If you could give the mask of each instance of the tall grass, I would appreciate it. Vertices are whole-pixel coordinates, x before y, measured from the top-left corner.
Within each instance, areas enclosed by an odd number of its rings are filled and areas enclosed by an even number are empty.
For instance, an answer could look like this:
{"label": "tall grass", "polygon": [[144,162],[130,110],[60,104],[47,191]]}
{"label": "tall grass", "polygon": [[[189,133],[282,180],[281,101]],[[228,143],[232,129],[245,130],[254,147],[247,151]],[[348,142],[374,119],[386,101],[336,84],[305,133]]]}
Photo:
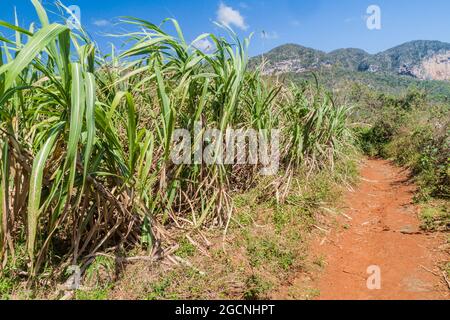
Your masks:
{"label": "tall grass", "polygon": [[[313,170],[331,165],[351,140],[347,128],[348,108],[335,105],[330,97],[317,88],[307,90],[264,79],[257,70],[248,70],[248,49],[250,39],[241,40],[229,29],[224,27],[224,38],[206,33],[188,44],[177,21],[168,18],[159,26],[130,16],[122,21],[138,31],[121,35],[130,45],[124,52],[103,56],[82,29],[70,30],[62,24],[50,23],[45,10],[38,0],[32,0],[40,18],[39,29],[36,23],[26,29],[15,23],[0,22],[0,26],[15,34],[15,41],[2,37],[2,50],[0,66],[0,253],[4,265],[14,257],[16,244],[26,240],[30,276],[35,276],[46,264],[55,263],[62,266],[88,263],[95,253],[113,251],[138,245],[147,246],[151,255],[162,256],[161,242],[168,234],[168,226],[189,230],[207,225],[226,229],[233,212],[231,190],[248,188],[257,171],[255,166],[225,165],[175,165],[170,158],[175,127],[189,129],[196,146],[202,141],[206,128],[217,128],[223,134],[230,128],[267,130],[281,127],[283,134],[282,160],[290,171],[305,165]],[[194,45],[206,37],[215,45],[211,52],[203,52]],[[176,32],[175,36],[163,30],[170,23]],[[202,131],[195,130],[200,123]]]}

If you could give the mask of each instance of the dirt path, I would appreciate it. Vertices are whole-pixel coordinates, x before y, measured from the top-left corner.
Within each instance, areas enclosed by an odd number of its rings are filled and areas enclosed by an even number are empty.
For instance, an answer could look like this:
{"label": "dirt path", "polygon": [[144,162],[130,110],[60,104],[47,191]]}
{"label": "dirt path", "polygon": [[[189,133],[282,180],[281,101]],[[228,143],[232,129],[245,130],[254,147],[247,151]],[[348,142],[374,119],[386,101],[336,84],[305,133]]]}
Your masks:
{"label": "dirt path", "polygon": [[[299,274],[286,285],[273,295],[273,299],[293,299],[316,298],[325,300],[450,300],[450,292],[438,266],[441,262],[450,261],[450,257],[444,234],[426,234],[420,231],[420,222],[418,218],[419,208],[413,204],[413,197],[417,187],[408,182],[408,172],[399,168],[384,160],[366,160],[361,169],[362,182],[344,196],[345,205],[338,219],[339,227],[331,226],[331,233],[321,233],[313,243],[310,258],[325,265],[321,272],[304,272]],[[381,289],[368,289],[368,279],[376,280],[374,271],[379,271]],[[367,270],[374,265],[377,269]],[[369,284],[377,285],[376,281]]]}
{"label": "dirt path", "polygon": [[[408,173],[382,160],[367,160],[362,169],[362,183],[346,195],[346,212],[348,229],[330,235],[326,241],[314,245],[313,252],[325,256],[326,267],[317,284],[320,294],[319,299],[381,299],[385,300],[394,299],[449,299],[449,292],[442,281],[441,273],[435,265],[446,258],[438,248],[443,243],[441,235],[420,233],[417,207],[413,205],[412,200],[415,187],[407,182]],[[381,290],[368,290],[367,283],[369,266],[379,266],[381,274]]]}

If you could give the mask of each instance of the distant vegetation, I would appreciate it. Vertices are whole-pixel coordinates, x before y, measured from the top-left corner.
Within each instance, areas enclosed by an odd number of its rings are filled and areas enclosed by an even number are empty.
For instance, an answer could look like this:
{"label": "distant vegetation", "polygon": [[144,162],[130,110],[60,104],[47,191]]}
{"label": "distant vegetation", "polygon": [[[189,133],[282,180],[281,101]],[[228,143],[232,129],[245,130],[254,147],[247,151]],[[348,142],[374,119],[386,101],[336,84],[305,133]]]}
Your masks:
{"label": "distant vegetation", "polygon": [[[413,41],[374,55],[359,49],[339,49],[328,53],[294,44],[289,44],[278,47],[264,54],[251,59],[250,64],[253,68],[264,61],[263,74],[279,76],[298,82],[304,80],[314,80],[312,73],[318,75],[320,82],[330,90],[344,91],[352,84],[364,84],[373,90],[395,95],[401,95],[412,89],[425,90],[432,99],[444,101],[450,99],[450,81],[437,81],[432,77],[441,78],[450,78],[450,74],[445,75],[445,66],[450,64],[450,59],[446,56],[450,51],[450,44],[437,41]],[[431,64],[431,70],[425,70],[423,64],[426,60],[440,54],[444,55]]]}
{"label": "distant vegetation", "polygon": [[370,127],[361,129],[360,135],[363,150],[371,156],[380,156],[393,159],[400,165],[410,167],[420,188],[416,198],[420,200],[429,200],[431,196],[444,199],[450,199],[450,117],[450,108],[449,104],[430,103],[425,93],[418,91],[411,91],[399,98],[356,89],[353,93],[359,105],[363,107],[359,115]]}
{"label": "distant vegetation", "polygon": [[314,81],[316,75],[321,84],[329,90],[336,92],[342,95],[346,95],[353,86],[363,86],[373,91],[395,96],[400,97],[409,91],[414,90],[419,90],[427,93],[429,99],[435,101],[446,102],[450,101],[450,82],[434,80],[421,80],[410,77],[383,73],[374,73],[351,71],[341,68],[324,68],[311,72],[306,72],[301,74],[287,73],[281,77],[300,84],[303,81]]}

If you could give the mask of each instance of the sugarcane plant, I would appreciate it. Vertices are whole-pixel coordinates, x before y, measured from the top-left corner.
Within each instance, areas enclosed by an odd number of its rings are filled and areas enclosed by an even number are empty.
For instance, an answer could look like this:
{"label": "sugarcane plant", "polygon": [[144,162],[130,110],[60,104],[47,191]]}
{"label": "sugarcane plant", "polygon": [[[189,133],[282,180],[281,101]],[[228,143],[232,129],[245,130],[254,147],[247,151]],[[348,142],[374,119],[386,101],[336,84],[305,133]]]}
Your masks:
{"label": "sugarcane plant", "polygon": [[[222,137],[230,128],[260,130],[268,140],[272,129],[282,130],[281,158],[285,171],[292,175],[301,165],[313,168],[332,166],[350,140],[347,119],[349,108],[335,105],[333,99],[320,88],[301,89],[264,76],[260,70],[249,69],[248,49],[250,37],[242,41],[229,27],[221,26],[224,35],[203,34],[188,43],[177,20],[167,19],[158,25],[132,17],[125,17],[120,21],[136,31],[114,35],[128,43],[122,52],[112,46],[110,54],[103,55],[83,27],[70,28],[61,23],[51,23],[45,9],[38,0],[32,0],[40,21],[25,28],[16,23],[0,22],[0,28],[14,37],[0,36],[0,250],[2,267],[14,260],[16,248],[25,241],[29,277],[36,277],[45,266],[87,265],[97,253],[121,250],[141,246],[157,257],[161,257],[169,229],[173,227],[184,230],[198,229],[206,226],[227,229],[233,213],[232,190],[249,188],[258,172],[257,165],[244,166],[236,164],[174,163],[171,156],[175,145],[174,133],[177,128],[187,129],[191,135],[192,149],[187,156],[193,159],[204,141],[206,128],[216,128]],[[213,45],[207,50],[200,50],[196,44],[206,39]],[[174,35],[163,30],[170,23],[175,29]],[[215,143],[214,158],[220,153],[220,143]]]}

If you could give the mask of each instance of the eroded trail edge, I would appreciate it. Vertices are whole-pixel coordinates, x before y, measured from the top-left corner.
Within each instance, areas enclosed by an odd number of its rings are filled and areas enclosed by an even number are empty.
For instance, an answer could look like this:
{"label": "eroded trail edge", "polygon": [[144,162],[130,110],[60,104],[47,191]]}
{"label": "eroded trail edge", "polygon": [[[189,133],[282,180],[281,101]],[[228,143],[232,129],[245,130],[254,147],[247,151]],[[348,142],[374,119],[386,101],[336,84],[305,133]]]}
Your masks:
{"label": "eroded trail edge", "polygon": [[[319,299],[382,299],[386,300],[393,299],[407,300],[412,299],[450,299],[449,291],[442,279],[438,263],[449,259],[441,247],[445,240],[442,234],[427,234],[420,231],[419,207],[413,204],[413,198],[416,187],[408,181],[408,172],[383,160],[366,160],[361,169],[362,181],[353,191],[349,191],[344,198],[346,206],[343,217],[346,228],[340,228],[323,239],[316,240],[313,246],[313,252],[324,257],[326,265],[322,274],[318,276],[317,287],[320,293]],[[381,279],[381,289],[368,288],[367,281],[369,277],[368,270],[370,266],[379,267]]]}

